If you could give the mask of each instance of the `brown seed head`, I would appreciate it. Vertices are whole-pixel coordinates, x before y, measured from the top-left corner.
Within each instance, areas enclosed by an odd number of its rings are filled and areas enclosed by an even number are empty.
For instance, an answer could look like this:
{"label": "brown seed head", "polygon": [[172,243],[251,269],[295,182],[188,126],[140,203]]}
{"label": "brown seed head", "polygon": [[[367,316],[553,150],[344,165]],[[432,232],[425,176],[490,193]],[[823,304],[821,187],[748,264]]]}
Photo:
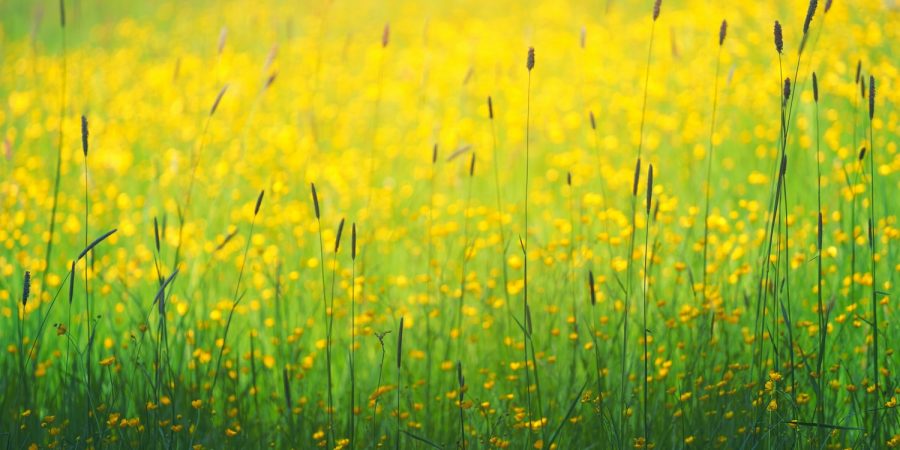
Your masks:
{"label": "brown seed head", "polygon": [[533,47],[529,47],[527,55],[527,59],[526,66],[528,70],[529,71],[530,71],[534,68],[535,62],[534,48]]}
{"label": "brown seed head", "polygon": [[774,41],[776,49],[779,54],[783,53],[783,39],[782,28],[780,22],[776,20],[774,26]]}
{"label": "brown seed head", "polygon": [[83,114],[81,117],[82,147],[84,156],[87,157],[88,151],[88,134],[89,136],[88,127],[88,122],[85,116]]}
{"label": "brown seed head", "polygon": [[727,32],[727,21],[723,20],[720,27],[719,36],[719,45],[722,46],[724,42]]}
{"label": "brown seed head", "polygon": [[661,0],[655,0],[653,7],[653,21],[655,21],[658,19],[660,12],[661,4]]}

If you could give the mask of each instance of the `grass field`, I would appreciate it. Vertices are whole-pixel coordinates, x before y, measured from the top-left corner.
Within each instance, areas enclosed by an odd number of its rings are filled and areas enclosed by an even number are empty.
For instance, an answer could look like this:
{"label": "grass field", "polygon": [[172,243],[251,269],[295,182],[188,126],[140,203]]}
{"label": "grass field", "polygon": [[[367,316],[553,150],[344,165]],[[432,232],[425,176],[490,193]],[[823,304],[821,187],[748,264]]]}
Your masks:
{"label": "grass field", "polygon": [[876,449],[900,446],[900,327],[895,279],[900,271],[898,247],[900,8],[892,1],[707,2],[698,0],[498,1],[103,2],[95,0],[5,0],[0,5],[0,439],[1,448],[581,448]]}

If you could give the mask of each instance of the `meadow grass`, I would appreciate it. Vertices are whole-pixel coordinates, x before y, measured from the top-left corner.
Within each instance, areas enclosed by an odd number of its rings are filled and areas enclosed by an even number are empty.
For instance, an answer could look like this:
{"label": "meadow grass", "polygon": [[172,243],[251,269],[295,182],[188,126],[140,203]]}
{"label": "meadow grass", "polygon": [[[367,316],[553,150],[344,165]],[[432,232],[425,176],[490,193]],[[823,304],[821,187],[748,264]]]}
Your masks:
{"label": "meadow grass", "polygon": [[97,0],[7,1],[0,10],[0,177],[0,445],[9,448],[657,448],[900,448],[896,303],[898,174],[897,49],[900,13],[890,1],[712,4],[698,0],[583,3],[459,2],[263,2],[253,7],[233,1],[105,7]]}

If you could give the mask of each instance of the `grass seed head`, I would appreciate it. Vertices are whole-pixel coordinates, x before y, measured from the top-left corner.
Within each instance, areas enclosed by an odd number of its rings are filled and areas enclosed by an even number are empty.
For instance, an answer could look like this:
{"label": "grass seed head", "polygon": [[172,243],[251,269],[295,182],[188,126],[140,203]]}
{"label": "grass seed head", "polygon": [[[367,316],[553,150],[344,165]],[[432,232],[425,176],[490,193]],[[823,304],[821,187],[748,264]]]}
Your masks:
{"label": "grass seed head", "polygon": [[595,117],[593,111],[589,111],[590,124],[592,129],[592,130],[596,130],[596,124]]}
{"label": "grass seed head", "polygon": [[861,71],[861,60],[858,60],[858,62],[856,68],[855,78],[855,82],[857,85],[860,81]]}
{"label": "grass seed head", "polygon": [[221,89],[218,94],[210,110],[209,116],[213,116],[216,111],[221,101],[229,86],[228,84],[225,84]]}
{"label": "grass seed head", "polygon": [[345,220],[344,218],[341,218],[337,231],[335,240],[334,249],[334,253],[338,252],[342,236]]}
{"label": "grass seed head", "polygon": [[69,279],[69,283],[68,296],[69,304],[71,305],[73,301],[74,291],[74,284],[75,272],[74,274],[75,269],[76,261],[72,261],[70,270]]}
{"label": "grass seed head", "polygon": [[264,195],[265,191],[261,190],[257,199],[254,210],[254,215],[255,217],[258,213],[260,209]]}
{"label": "grass seed head", "polygon": [[354,260],[356,259],[357,249],[357,236],[356,225],[354,221],[351,228],[351,259]]}
{"label": "grass seed head", "polygon": [[314,208],[315,215],[316,219],[320,219],[320,212],[318,198],[316,188],[314,183],[311,183],[311,190]]}
{"label": "grass seed head", "polygon": [[381,40],[382,48],[386,48],[389,43],[390,33],[390,24],[386,23],[384,26],[382,35]]}
{"label": "grass seed head", "polygon": [[809,27],[816,10],[818,2],[818,0],[810,0],[807,13],[804,20],[803,31],[804,35],[808,34]]}
{"label": "grass seed head", "polygon": [[653,165],[651,164],[649,165],[648,174],[647,188],[646,199],[646,214],[649,216],[651,209],[652,200],[653,180]]}
{"label": "grass seed head", "polygon": [[401,368],[402,356],[403,331],[404,327],[404,319],[405,318],[401,317],[399,325],[398,339],[397,350],[397,368],[399,369]]}
{"label": "grass seed head", "polygon": [[81,117],[81,131],[82,143],[83,155],[87,158],[88,150],[88,122],[85,116],[83,114]]}
{"label": "grass seed head", "polygon": [[657,20],[660,14],[661,4],[661,0],[655,0],[653,7],[653,21]]}
{"label": "grass seed head", "polygon": [[875,109],[876,85],[874,76],[870,75],[869,80],[869,116],[871,121],[874,117]]}
{"label": "grass seed head", "polygon": [[470,163],[469,172],[470,178],[474,176],[475,164],[476,158],[476,154],[473,152],[471,156]]}
{"label": "grass seed head", "polygon": [[817,104],[818,103],[819,95],[817,77],[815,72],[813,72],[812,75],[812,80],[813,90],[814,100]]}
{"label": "grass seed head", "polygon": [[596,301],[595,284],[594,276],[592,271],[589,271],[589,278],[588,276],[590,295],[591,305],[594,306],[596,305]]}
{"label": "grass seed head", "polygon": [[722,46],[726,37],[727,31],[727,21],[723,20],[720,27],[719,36],[719,45]]}
{"label": "grass seed head", "polygon": [[858,154],[858,161],[863,161],[867,151],[867,149],[864,145],[860,150]]}
{"label": "grass seed head", "polygon": [[23,282],[22,304],[24,309],[27,304],[30,295],[31,285],[31,276],[30,271],[25,271]]}
{"label": "grass seed head", "polygon": [[784,82],[783,91],[783,100],[786,104],[789,99],[790,99],[791,93],[791,82],[790,78],[785,78]]}
{"label": "grass seed head", "polygon": [[529,47],[527,55],[527,59],[526,66],[528,71],[530,71],[534,68],[535,62],[535,54],[534,49],[533,47]]}
{"label": "grass seed head", "polygon": [[638,186],[640,179],[641,160],[642,159],[638,158],[636,163],[633,180],[633,184],[632,195],[635,196],[637,195]]}
{"label": "grass seed head", "polygon": [[774,24],[774,43],[776,49],[779,54],[783,53],[783,39],[782,28],[780,22],[776,20]]}
{"label": "grass seed head", "polygon": [[160,251],[160,237],[158,221],[156,217],[154,215],[154,232],[155,244],[157,252],[158,254]]}

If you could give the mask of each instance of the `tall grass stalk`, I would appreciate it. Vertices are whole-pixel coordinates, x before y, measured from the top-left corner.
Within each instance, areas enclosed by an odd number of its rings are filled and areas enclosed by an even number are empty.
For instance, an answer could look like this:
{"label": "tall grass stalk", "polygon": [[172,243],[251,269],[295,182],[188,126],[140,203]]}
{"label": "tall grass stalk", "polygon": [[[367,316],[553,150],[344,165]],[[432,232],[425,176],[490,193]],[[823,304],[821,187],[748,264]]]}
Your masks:
{"label": "tall grass stalk", "polygon": [[[526,65],[528,72],[526,96],[525,156],[524,217],[524,227],[523,231],[524,237],[519,237],[521,249],[523,254],[523,321],[527,320],[528,312],[528,252],[527,248],[528,236],[528,228],[530,153],[530,145],[531,73],[535,64],[535,55],[534,48],[530,47],[527,54]],[[527,431],[526,446],[531,444],[531,431],[530,424],[533,418],[531,395],[531,384],[528,363],[528,331],[522,326],[523,336],[524,364],[526,380],[525,390],[527,403],[527,415],[529,423],[529,427]],[[461,368],[460,364],[460,381],[461,379]]]}
{"label": "tall grass stalk", "polygon": [[[717,53],[712,106],[710,130],[707,157],[705,197],[704,218],[702,276],[701,304],[707,307],[708,273],[709,222],[711,187],[711,176],[714,146],[714,140],[716,125],[716,117],[718,102],[718,91],[722,51],[724,42],[727,32],[727,22],[723,20],[720,27],[719,36],[719,44]],[[715,319],[715,312],[713,308],[710,308],[711,313],[710,324],[710,339],[714,331],[713,322]]]}
{"label": "tall grass stalk", "polygon": [[455,329],[457,333],[457,338],[459,342],[457,347],[458,357],[461,358],[463,350],[462,322],[465,294],[466,291],[467,265],[472,253],[474,253],[474,249],[470,249],[470,241],[469,230],[473,180],[476,159],[476,155],[473,151],[470,161],[467,193],[465,207],[463,211],[464,219],[464,242],[461,261],[460,288],[459,302],[457,306],[457,312]]}
{"label": "tall grass stalk", "polygon": [[402,349],[403,341],[404,319],[402,316],[398,328],[397,355],[396,365],[397,371],[397,378],[396,419],[397,425],[395,443],[395,448],[399,450],[400,448],[402,412],[401,408],[402,380]]}
{"label": "tall grass stalk", "polygon": [[[816,410],[818,423],[822,425],[826,424],[826,398],[824,373],[823,369],[825,361],[827,330],[827,317],[823,301],[823,282],[822,253],[824,232],[823,227],[823,213],[821,199],[821,189],[822,181],[820,157],[819,93],[818,83],[816,73],[812,72],[813,96],[815,105],[815,122],[816,144],[815,156],[817,184],[817,237],[816,241],[817,255],[817,307],[819,327],[819,340],[816,369],[818,388],[817,392],[818,396]],[[825,428],[817,427],[819,445],[824,445],[826,441]]]}
{"label": "tall grass stalk", "polygon": [[356,426],[355,422],[356,396],[355,360],[356,330],[355,318],[356,314],[355,309],[356,262],[357,250],[357,229],[355,221],[351,227],[351,298],[350,329],[351,337],[349,351],[350,389],[350,406],[348,416],[350,446],[355,445]]}
{"label": "tall grass stalk", "polygon": [[648,403],[649,381],[649,358],[648,341],[649,333],[647,316],[648,306],[648,295],[650,279],[649,270],[649,238],[651,215],[651,210],[653,183],[653,165],[650,163],[648,171],[646,201],[646,214],[644,259],[643,266],[642,298],[643,326],[643,358],[644,362],[643,385],[643,426],[645,445],[650,445],[651,441]]}
{"label": "tall grass stalk", "polygon": [[51,261],[56,221],[56,215],[58,207],[64,137],[64,123],[66,112],[67,82],[67,53],[65,0],[59,0],[60,24],[62,50],[61,55],[61,79],[58,118],[59,127],[57,145],[57,158],[54,182],[53,199],[46,247],[40,287],[41,293],[37,298],[39,315],[42,315],[43,293],[45,289]]}
{"label": "tall grass stalk", "polygon": [[[265,191],[263,189],[259,195],[256,202],[246,245],[244,250],[241,264],[232,300],[232,304],[226,322],[222,337],[222,342],[216,362],[215,370],[212,382],[209,389],[210,402],[210,409],[212,406],[216,385],[219,377],[222,361],[227,345],[227,339],[233,319],[235,311],[243,298],[243,294],[240,291],[241,284],[249,252],[252,242],[255,229],[255,224],[261,206]],[[200,409],[197,409],[197,419],[194,423],[199,420]],[[191,444],[193,444],[194,435],[192,433]]]}
{"label": "tall grass stalk", "polygon": [[876,268],[877,252],[875,204],[875,189],[874,138],[873,125],[875,113],[876,97],[876,78],[870,74],[869,81],[869,130],[869,198],[868,239],[870,250],[870,269],[872,280],[871,289],[872,327],[872,344],[873,362],[872,373],[874,381],[874,408],[872,408],[872,422],[871,445],[874,447],[885,441],[880,437],[880,421],[879,417],[882,406],[880,389],[879,346],[878,289]]}
{"label": "tall grass stalk", "polygon": [[326,363],[325,367],[327,379],[327,408],[326,413],[328,430],[326,434],[327,438],[328,446],[331,447],[334,440],[333,397],[333,382],[330,355],[327,349],[330,344],[330,333],[328,324],[330,323],[332,312],[329,307],[325,271],[325,267],[324,244],[318,196],[314,183],[311,183],[311,191],[317,227],[320,255],[320,268],[323,306],[324,322],[326,326]]}
{"label": "tall grass stalk", "polygon": [[632,291],[633,269],[633,259],[635,243],[636,223],[636,198],[640,172],[649,82],[652,57],[652,52],[655,34],[655,26],[660,13],[661,0],[656,0],[653,6],[651,28],[645,70],[645,75],[641,113],[635,172],[632,195],[631,221],[632,225],[629,248],[629,252],[626,258],[627,264],[627,279],[625,289],[625,302],[623,318],[621,384],[621,408],[619,434],[621,440],[619,445],[623,449],[626,445],[625,437],[627,412],[627,365],[628,318]]}
{"label": "tall grass stalk", "polygon": [[192,200],[192,195],[196,179],[196,174],[199,163],[206,145],[208,132],[211,121],[220,104],[220,103],[228,89],[229,85],[225,83],[218,93],[206,117],[200,139],[199,146],[195,152],[192,148],[191,155],[191,171],[188,188],[185,199],[184,207],[180,210],[180,219],[178,235],[178,242],[175,253],[173,267],[177,269],[181,261],[181,252],[183,247],[184,229],[189,212]]}

